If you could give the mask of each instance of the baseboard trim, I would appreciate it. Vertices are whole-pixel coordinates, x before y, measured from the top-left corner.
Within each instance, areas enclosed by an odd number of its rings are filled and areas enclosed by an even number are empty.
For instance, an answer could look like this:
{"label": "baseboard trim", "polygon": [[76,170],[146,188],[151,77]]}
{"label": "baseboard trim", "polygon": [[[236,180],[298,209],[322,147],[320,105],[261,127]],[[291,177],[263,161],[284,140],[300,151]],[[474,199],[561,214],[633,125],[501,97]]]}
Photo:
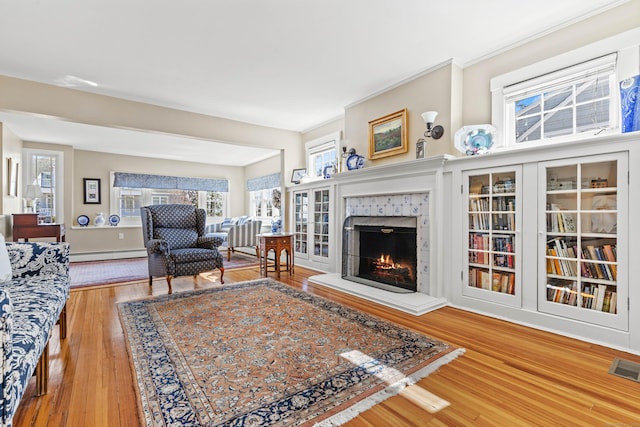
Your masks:
{"label": "baseboard trim", "polygon": [[122,259],[128,258],[147,257],[147,252],[143,249],[138,250],[119,251],[101,252],[77,253],[72,253],[70,256],[70,262],[94,261]]}

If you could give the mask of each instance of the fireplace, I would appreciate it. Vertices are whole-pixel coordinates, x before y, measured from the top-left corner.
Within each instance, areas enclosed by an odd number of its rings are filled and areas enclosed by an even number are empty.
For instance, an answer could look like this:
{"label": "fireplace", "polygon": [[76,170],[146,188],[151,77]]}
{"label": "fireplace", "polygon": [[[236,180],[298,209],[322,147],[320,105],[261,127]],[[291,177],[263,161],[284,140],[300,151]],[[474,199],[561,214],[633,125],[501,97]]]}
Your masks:
{"label": "fireplace", "polygon": [[399,293],[417,292],[417,218],[413,216],[350,216],[345,219],[343,229],[342,278],[348,280]]}

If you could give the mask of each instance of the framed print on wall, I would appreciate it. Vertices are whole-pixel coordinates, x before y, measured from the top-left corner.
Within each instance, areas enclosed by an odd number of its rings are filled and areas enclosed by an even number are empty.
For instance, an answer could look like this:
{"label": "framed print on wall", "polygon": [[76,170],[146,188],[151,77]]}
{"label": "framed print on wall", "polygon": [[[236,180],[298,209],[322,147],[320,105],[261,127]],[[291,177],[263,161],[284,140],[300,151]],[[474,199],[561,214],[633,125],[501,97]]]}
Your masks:
{"label": "framed print on wall", "polygon": [[369,122],[369,159],[376,159],[408,152],[407,135],[407,108],[401,110]]}
{"label": "framed print on wall", "polygon": [[84,198],[84,204],[100,204],[101,202],[100,179],[92,178],[83,178]]}

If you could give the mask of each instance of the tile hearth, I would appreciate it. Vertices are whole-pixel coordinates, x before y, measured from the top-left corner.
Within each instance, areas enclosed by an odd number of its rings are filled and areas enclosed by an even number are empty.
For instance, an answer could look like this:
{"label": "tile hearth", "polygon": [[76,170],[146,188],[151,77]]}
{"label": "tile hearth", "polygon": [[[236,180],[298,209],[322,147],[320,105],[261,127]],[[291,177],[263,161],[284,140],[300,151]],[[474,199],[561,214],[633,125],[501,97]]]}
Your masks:
{"label": "tile hearth", "polygon": [[442,298],[436,298],[419,292],[411,293],[396,293],[346,280],[342,279],[339,273],[312,275],[308,280],[313,283],[342,291],[352,295],[360,297],[410,314],[418,316],[448,305],[446,299]]}

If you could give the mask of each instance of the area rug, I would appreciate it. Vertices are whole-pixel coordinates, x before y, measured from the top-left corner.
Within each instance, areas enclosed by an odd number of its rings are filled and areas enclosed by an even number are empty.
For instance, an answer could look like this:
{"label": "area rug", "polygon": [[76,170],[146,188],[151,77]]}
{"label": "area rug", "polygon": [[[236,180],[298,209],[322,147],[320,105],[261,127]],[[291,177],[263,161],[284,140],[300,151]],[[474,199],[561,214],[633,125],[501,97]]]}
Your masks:
{"label": "area rug", "polygon": [[[72,262],[69,269],[72,288],[121,283],[144,280],[148,279],[148,266],[146,257],[134,258],[100,261]],[[236,252],[232,254],[230,262],[226,260],[226,252],[223,254],[225,270],[239,269],[244,268],[257,267],[259,264],[257,257]]]}
{"label": "area rug", "polygon": [[197,426],[339,425],[418,380],[464,352],[392,323],[269,279],[261,279],[202,290],[190,291],[118,304],[138,388],[142,418],[146,426],[190,425]]}

